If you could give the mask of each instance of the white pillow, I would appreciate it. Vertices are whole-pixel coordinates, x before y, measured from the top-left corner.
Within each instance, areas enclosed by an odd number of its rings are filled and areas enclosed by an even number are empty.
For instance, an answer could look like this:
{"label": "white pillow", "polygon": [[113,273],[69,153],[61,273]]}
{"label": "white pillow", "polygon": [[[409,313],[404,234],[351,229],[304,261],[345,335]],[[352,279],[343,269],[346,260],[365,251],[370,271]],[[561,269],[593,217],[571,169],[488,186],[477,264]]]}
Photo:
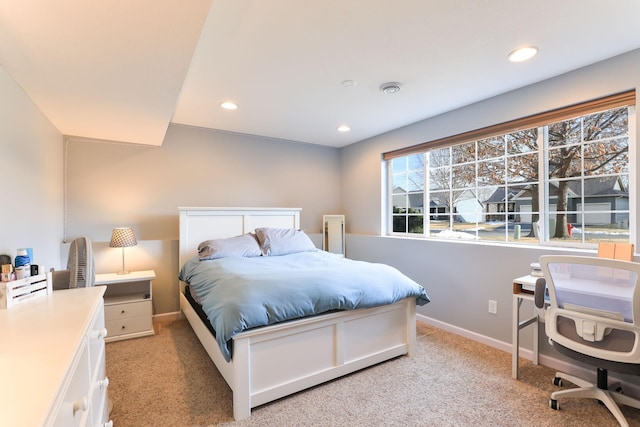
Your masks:
{"label": "white pillow", "polygon": [[198,249],[198,255],[200,260],[209,260],[226,257],[254,257],[263,255],[255,235],[251,232],[243,235],[222,239],[208,240],[199,244]]}
{"label": "white pillow", "polygon": [[304,231],[292,228],[288,229],[272,228],[257,228],[255,231],[261,248],[264,255],[274,256],[283,255],[300,252],[312,251],[316,251],[317,249],[309,237]]}

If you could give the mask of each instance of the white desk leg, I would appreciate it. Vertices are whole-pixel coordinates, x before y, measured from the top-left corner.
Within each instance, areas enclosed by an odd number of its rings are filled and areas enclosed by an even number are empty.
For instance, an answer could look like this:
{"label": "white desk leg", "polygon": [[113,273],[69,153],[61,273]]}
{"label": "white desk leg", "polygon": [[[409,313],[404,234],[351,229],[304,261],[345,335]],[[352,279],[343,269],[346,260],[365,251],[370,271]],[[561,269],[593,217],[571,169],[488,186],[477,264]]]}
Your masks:
{"label": "white desk leg", "polygon": [[537,309],[534,305],[534,317],[535,315],[537,321],[533,322],[533,344],[532,348],[533,350],[533,354],[532,361],[534,365],[538,365],[538,361],[539,355],[538,356],[539,323],[537,318],[538,314]]}
{"label": "white desk leg", "polygon": [[512,341],[512,377],[516,379],[518,378],[518,369],[519,347],[519,326],[520,322],[519,315],[519,310],[521,302],[520,298],[513,294],[513,306],[512,308],[513,312],[512,314],[513,318]]}

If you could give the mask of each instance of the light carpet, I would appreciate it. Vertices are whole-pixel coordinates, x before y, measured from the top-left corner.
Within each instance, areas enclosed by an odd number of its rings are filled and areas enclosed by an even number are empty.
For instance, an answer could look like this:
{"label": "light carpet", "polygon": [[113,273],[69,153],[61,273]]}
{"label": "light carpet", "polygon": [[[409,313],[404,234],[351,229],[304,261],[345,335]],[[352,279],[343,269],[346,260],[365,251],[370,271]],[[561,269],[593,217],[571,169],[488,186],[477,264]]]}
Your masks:
{"label": "light carpet", "polygon": [[[562,399],[560,412],[548,408],[549,394],[558,388],[552,385],[553,370],[521,360],[520,381],[511,378],[511,354],[418,322],[417,350],[414,356],[397,358],[254,409],[250,418],[237,422],[233,421],[231,391],[205,352],[185,319],[155,324],[156,332],[154,336],[110,343],[106,345],[107,373],[110,380],[109,395],[113,405],[111,417],[116,427],[169,426],[502,426],[542,427],[547,426],[618,426],[615,418],[600,403],[587,399]],[[640,426],[640,410],[624,407],[623,412],[632,426]]]}

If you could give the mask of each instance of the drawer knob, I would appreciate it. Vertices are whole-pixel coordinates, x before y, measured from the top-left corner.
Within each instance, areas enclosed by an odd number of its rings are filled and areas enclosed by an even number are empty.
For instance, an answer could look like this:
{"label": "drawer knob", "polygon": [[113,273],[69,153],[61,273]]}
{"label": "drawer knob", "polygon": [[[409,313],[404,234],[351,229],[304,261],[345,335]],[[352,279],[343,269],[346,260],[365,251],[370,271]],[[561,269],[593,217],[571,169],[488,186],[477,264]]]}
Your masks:
{"label": "drawer knob", "polygon": [[121,314],[125,314],[125,310],[123,308],[121,311]]}
{"label": "drawer knob", "polygon": [[84,398],[74,401],[73,406],[73,411],[74,415],[77,411],[86,411],[88,408],[88,400],[86,397],[82,397]]}
{"label": "drawer knob", "polygon": [[92,332],[92,337],[99,338],[97,339],[102,339],[106,337],[107,335],[107,330],[108,329],[104,328],[103,329],[95,331]]}
{"label": "drawer knob", "polygon": [[109,381],[108,377],[105,377],[104,379],[98,382],[98,384],[101,390],[103,390],[108,387],[109,383]]}

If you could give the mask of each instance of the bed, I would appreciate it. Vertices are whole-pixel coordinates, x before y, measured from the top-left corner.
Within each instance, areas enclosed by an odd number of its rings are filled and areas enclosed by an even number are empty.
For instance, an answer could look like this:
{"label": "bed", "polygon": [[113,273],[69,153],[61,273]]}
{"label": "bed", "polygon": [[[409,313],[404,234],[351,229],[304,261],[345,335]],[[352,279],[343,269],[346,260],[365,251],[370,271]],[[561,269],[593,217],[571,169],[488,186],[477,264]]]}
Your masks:
{"label": "bed", "polygon": [[[416,322],[415,317],[416,298],[405,298],[392,304],[353,310],[341,310],[251,329],[232,335],[232,358],[222,350],[211,331],[211,326],[192,304],[185,290],[187,284],[180,281],[180,308],[205,349],[233,392],[233,416],[237,420],[249,417],[253,408],[299,391],[402,355],[411,355],[415,347]],[[282,208],[222,208],[188,207],[179,209],[180,220],[179,264],[181,268],[199,254],[197,248],[201,242],[212,239],[222,239],[246,234],[262,227],[285,229],[300,229],[300,209]]]}

